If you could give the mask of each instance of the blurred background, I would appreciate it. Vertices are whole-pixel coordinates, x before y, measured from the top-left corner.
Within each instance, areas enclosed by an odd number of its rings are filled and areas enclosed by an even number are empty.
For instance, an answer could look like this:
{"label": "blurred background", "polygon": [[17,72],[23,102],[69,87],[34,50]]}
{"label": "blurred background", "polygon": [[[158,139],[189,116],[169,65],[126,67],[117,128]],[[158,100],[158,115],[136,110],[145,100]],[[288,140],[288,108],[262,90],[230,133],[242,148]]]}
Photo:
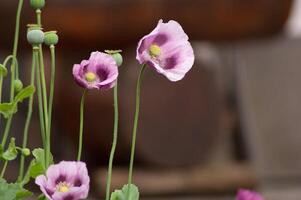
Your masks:
{"label": "blurred background", "polygon": [[[113,177],[113,189],[126,184],[134,106],[135,86],[139,68],[138,63],[135,59],[135,50],[138,40],[152,30],[160,18],[166,22],[171,19],[178,21],[189,36],[196,55],[195,65],[181,82],[172,83],[151,69],[147,70],[143,83],[141,105],[141,115],[137,141],[136,164],[134,182],[140,187],[142,196],[159,199],[233,199],[237,188],[253,188],[263,193],[267,199],[275,199],[298,200],[301,195],[301,106],[301,0],[111,0],[46,0],[47,5],[43,11],[44,30],[57,30],[61,40],[57,48],[57,66],[52,148],[56,161],[65,160],[74,160],[76,156],[79,122],[79,108],[81,89],[74,83],[71,71],[74,64],[88,58],[91,51],[110,49],[123,49],[124,64],[120,69],[120,130]],[[113,112],[112,91],[94,91],[89,93],[86,102],[84,140],[84,156],[83,160],[87,162],[92,180],[92,188],[91,197],[99,198],[104,196],[107,163],[112,140]],[[1,0],[0,27],[0,57],[2,61],[10,53],[12,48],[16,5],[18,1]],[[28,83],[31,60],[31,49],[26,40],[26,24],[34,23],[34,12],[29,6],[29,2],[25,1],[22,17],[19,54],[21,76],[24,83]],[[31,126],[29,147],[33,148],[41,145],[38,118],[36,111]],[[12,134],[20,143],[26,109],[25,105],[14,119]],[[17,164],[9,166],[8,176],[12,181],[16,174]],[[49,52],[45,49],[46,71],[49,75]]]}

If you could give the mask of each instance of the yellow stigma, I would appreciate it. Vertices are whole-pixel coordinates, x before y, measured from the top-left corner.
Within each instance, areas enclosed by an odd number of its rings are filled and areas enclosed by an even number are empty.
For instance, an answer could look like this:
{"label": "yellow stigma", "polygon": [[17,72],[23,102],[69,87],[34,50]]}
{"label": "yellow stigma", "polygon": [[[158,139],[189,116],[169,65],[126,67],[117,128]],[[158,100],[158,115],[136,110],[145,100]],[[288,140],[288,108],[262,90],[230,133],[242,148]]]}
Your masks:
{"label": "yellow stigma", "polygon": [[160,55],[161,54],[161,50],[159,46],[155,44],[152,44],[149,49],[149,53],[152,57],[156,57]]}
{"label": "yellow stigma", "polygon": [[85,75],[85,77],[86,81],[90,82],[94,82],[96,79],[96,75],[92,72],[87,72]]}
{"label": "yellow stigma", "polygon": [[64,192],[68,192],[69,190],[69,185],[65,182],[60,182],[57,187],[57,191],[64,193]]}

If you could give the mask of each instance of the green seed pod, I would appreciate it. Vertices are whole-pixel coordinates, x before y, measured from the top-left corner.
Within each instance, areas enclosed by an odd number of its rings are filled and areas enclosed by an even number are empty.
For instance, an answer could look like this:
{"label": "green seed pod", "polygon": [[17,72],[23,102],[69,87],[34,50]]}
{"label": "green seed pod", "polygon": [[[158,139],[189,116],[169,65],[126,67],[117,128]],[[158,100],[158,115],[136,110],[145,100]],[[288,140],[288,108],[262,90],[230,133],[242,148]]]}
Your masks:
{"label": "green seed pod", "polygon": [[118,67],[122,65],[123,61],[123,58],[121,54],[119,54],[123,51],[121,50],[105,50],[105,52],[113,57],[116,62],[116,63]]}
{"label": "green seed pod", "polygon": [[18,92],[22,90],[23,88],[23,84],[21,80],[17,79],[15,80],[14,81],[14,88],[16,92]]}
{"label": "green seed pod", "polygon": [[45,0],[30,0],[30,4],[32,8],[37,9],[42,9],[45,5]]}
{"label": "green seed pod", "polygon": [[45,32],[45,34],[44,43],[49,46],[54,45],[56,45],[58,43],[59,39],[59,38],[56,31],[48,31],[50,32]]}
{"label": "green seed pod", "polygon": [[27,39],[30,44],[34,45],[38,45],[43,43],[44,41],[44,32],[40,30],[29,30],[27,34]]}
{"label": "green seed pod", "polygon": [[121,54],[120,53],[116,53],[111,55],[114,59],[115,60],[118,67],[120,67],[121,66],[123,62],[123,58]]}
{"label": "green seed pod", "polygon": [[30,149],[26,148],[23,148],[21,151],[22,155],[27,156],[29,156],[31,153]]}

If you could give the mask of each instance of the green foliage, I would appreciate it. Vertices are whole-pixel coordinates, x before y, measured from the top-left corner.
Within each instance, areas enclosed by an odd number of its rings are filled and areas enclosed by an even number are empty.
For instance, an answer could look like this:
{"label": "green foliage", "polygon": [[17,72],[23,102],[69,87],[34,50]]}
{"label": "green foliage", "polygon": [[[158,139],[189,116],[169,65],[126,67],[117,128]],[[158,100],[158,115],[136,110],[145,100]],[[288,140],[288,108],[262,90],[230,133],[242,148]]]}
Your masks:
{"label": "green foliage", "polygon": [[[35,178],[40,175],[46,173],[44,172],[48,169],[47,168],[45,161],[45,153],[44,149],[39,148],[32,150],[32,153],[35,158],[32,162],[29,169],[29,173],[30,177]],[[53,162],[53,158],[51,154],[50,156],[50,164],[54,163]]]}
{"label": "green foliage", "polygon": [[32,196],[32,193],[29,191],[23,188],[20,184],[16,183],[7,183],[4,179],[0,179],[0,199],[7,200],[20,200],[26,197]]}
{"label": "green foliage", "polygon": [[8,148],[5,152],[3,152],[2,156],[1,154],[2,159],[7,160],[5,161],[10,161],[15,160],[18,154],[17,147],[16,149],[15,142],[15,138],[11,138]]}
{"label": "green foliage", "polygon": [[111,195],[111,196],[110,200],[127,200],[127,193],[129,192],[128,200],[139,200],[139,192],[138,187],[133,184],[132,183],[129,189],[128,184],[127,184],[123,186],[121,190],[115,190]]}
{"label": "green foliage", "polygon": [[4,77],[7,76],[8,73],[7,69],[4,65],[0,64],[0,76]]}
{"label": "green foliage", "polygon": [[7,118],[11,115],[17,112],[17,109],[18,103],[22,102],[24,99],[28,98],[33,95],[35,91],[35,87],[32,85],[31,85],[24,88],[17,94],[12,102],[8,103],[1,103],[0,106],[0,113],[4,115],[5,118]]}

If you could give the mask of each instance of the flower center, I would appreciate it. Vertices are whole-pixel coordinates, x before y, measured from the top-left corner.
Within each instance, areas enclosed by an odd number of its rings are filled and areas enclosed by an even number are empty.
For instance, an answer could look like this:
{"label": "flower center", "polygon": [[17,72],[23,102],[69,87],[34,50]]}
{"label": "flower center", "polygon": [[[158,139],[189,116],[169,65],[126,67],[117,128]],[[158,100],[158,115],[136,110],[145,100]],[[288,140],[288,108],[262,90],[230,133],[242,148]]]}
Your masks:
{"label": "flower center", "polygon": [[149,48],[149,53],[152,57],[156,57],[160,55],[161,53],[161,49],[158,45],[154,44],[152,44]]}
{"label": "flower center", "polygon": [[57,191],[60,192],[64,193],[69,191],[69,184],[65,182],[60,182],[57,186]]}
{"label": "flower center", "polygon": [[96,79],[96,74],[92,72],[87,72],[85,75],[85,77],[86,81],[90,82],[94,82]]}

